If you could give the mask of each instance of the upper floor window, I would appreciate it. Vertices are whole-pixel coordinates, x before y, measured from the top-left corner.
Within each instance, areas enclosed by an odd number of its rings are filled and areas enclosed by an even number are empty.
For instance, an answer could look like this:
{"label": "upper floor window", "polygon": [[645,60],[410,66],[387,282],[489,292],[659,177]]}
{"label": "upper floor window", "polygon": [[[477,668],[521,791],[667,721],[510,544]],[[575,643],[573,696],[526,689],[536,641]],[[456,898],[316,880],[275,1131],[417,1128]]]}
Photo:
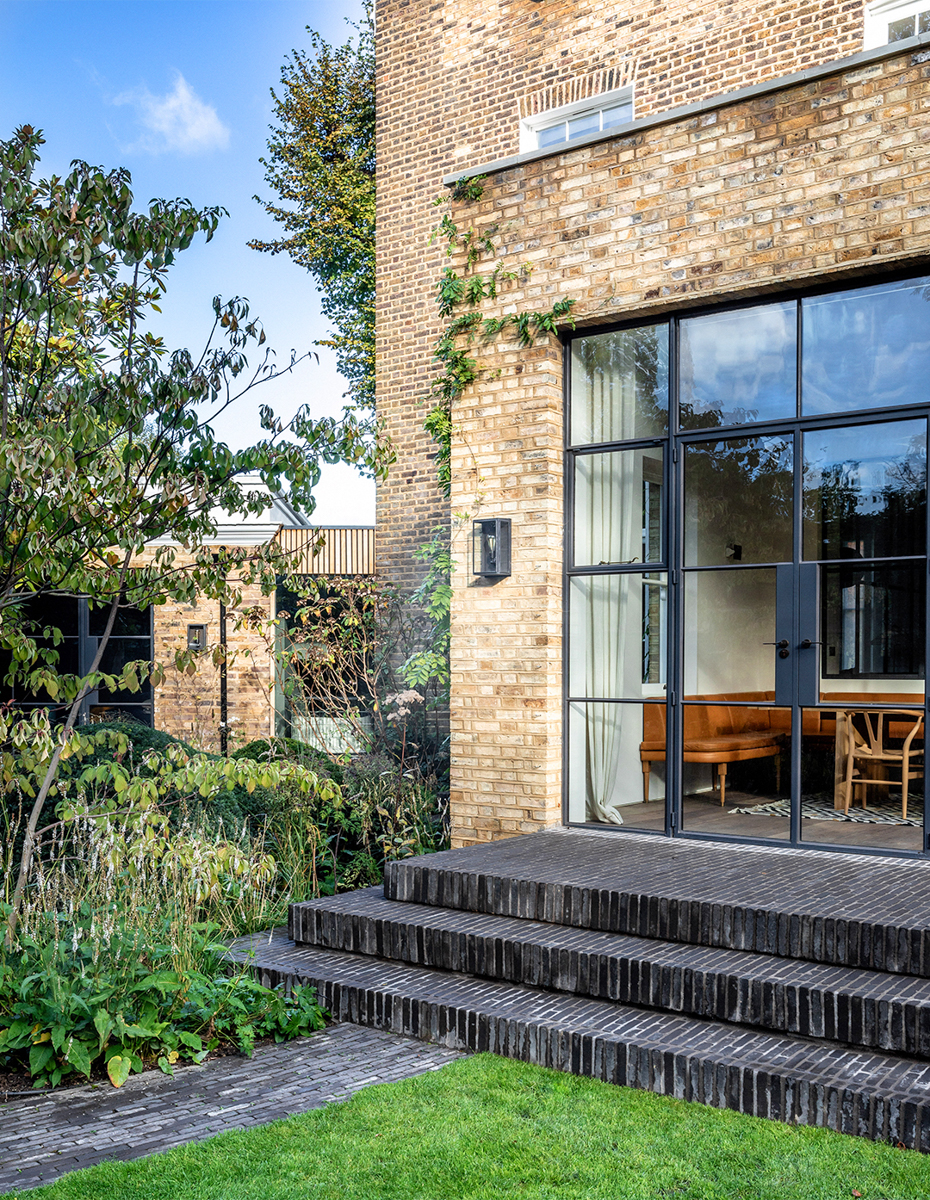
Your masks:
{"label": "upper floor window", "polygon": [[521,120],[521,153],[557,145],[591,134],[601,132],[628,123],[634,119],[632,87],[627,86],[525,117]]}
{"label": "upper floor window", "polygon": [[864,45],[866,49],[874,48],[924,34],[930,33],[930,0],[879,0],[866,6],[864,24]]}

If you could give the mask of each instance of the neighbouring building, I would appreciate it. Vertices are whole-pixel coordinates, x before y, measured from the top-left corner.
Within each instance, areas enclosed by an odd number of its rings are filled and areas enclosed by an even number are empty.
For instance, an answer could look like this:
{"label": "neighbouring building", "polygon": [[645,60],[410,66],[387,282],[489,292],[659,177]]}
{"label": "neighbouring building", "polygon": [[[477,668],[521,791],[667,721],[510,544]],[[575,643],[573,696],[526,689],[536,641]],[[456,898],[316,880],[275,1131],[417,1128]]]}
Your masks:
{"label": "neighbouring building", "polygon": [[[612,0],[378,0],[378,406],[397,447],[397,462],[378,494],[378,568],[404,586],[416,580],[412,550],[450,519],[455,551],[451,693],[453,841],[460,846],[564,824],[689,838],[740,839],[918,855],[927,851],[923,784],[927,623],[927,426],[930,397],[930,0],[795,0],[791,3]],[[481,176],[481,198],[453,206],[455,220],[493,237],[497,264],[518,274],[480,307],[482,317],[546,310],[563,297],[573,300],[572,323],[526,349],[506,335],[474,347],[480,375],[453,410],[451,499],[441,496],[423,399],[437,370],[431,350],[442,328],[433,299],[442,267],[467,268],[432,236],[436,195]],[[493,575],[473,560],[473,523],[503,520],[483,532],[511,538],[509,575]]]}
{"label": "neighbouring building", "polygon": [[[145,723],[208,751],[225,752],[254,739],[290,735],[335,752],[355,748],[354,725],[347,728],[341,715],[295,712],[288,701],[279,663],[273,652],[275,638],[282,635],[272,624],[281,612],[282,587],[265,595],[258,583],[240,585],[241,603],[231,611],[218,601],[199,598],[191,605],[173,601],[143,610],[122,606],[99,668],[105,673],[119,674],[127,662],[151,660],[164,666],[164,681],[156,687],[146,680],[137,692],[96,690],[84,700],[82,721],[126,719]],[[333,578],[374,574],[374,529],[370,527],[315,527],[282,496],[269,493],[267,510],[254,517],[215,513],[216,539],[209,547],[217,556],[231,550],[260,550],[274,544],[289,554],[295,575]],[[25,606],[28,618],[58,628],[63,636],[57,648],[61,671],[83,675],[90,671],[105,624],[106,612],[77,597],[42,595]],[[24,709],[51,706],[51,697],[17,686],[4,696]],[[196,649],[197,670],[192,676],[173,667],[177,650]],[[251,491],[266,491],[258,475],[242,479]],[[215,662],[212,652],[219,645],[226,650]],[[149,544],[152,549],[171,540],[160,539]]]}

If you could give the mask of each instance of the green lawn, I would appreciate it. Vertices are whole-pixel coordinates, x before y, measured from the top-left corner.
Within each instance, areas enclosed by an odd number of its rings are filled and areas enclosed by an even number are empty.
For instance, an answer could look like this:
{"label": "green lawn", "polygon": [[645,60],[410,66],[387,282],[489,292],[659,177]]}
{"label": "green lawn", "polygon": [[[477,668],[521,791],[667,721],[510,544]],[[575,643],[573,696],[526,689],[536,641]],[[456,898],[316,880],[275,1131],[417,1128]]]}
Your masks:
{"label": "green lawn", "polygon": [[226,1133],[208,1141],[126,1164],[108,1163],[67,1177],[53,1185],[18,1195],[53,1200],[293,1200],[322,1197],[340,1200],[489,1200],[502,1196],[589,1200],[826,1200],[861,1194],[864,1200],[918,1200],[930,1196],[930,1157],[820,1130],[796,1128],[578,1078],[482,1054],[405,1082],[369,1088],[348,1102],[243,1133]]}

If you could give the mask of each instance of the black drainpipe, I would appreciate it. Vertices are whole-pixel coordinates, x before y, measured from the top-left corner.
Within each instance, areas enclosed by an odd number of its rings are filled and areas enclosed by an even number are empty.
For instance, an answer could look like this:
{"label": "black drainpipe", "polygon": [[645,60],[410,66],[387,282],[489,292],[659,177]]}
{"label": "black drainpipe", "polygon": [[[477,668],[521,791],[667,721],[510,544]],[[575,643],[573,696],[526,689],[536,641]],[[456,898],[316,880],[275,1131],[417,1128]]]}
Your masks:
{"label": "black drainpipe", "polygon": [[[228,687],[226,653],[227,643],[226,610],[225,602],[221,599],[219,603],[219,643],[221,648],[220,671],[220,752],[224,757],[228,756]],[[225,547],[220,547],[218,553],[213,555],[214,563],[222,563],[225,558]]]}
{"label": "black drainpipe", "polygon": [[221,600],[219,606],[219,633],[220,645],[223,651],[220,666],[220,751],[223,756],[228,756],[228,702],[226,649],[227,643],[226,620],[226,604]]}

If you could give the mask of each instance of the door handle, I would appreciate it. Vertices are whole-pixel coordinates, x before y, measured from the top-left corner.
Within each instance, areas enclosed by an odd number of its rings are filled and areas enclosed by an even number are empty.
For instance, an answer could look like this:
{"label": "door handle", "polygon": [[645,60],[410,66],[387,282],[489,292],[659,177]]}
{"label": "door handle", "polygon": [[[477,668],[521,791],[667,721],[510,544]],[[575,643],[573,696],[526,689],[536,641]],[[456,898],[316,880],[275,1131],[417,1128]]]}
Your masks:
{"label": "door handle", "polygon": [[789,657],[790,653],[788,639],[782,639],[776,642],[761,643],[765,645],[777,646],[779,653],[779,657],[783,659]]}
{"label": "door handle", "polygon": [[800,642],[799,647],[801,649],[808,649],[814,646],[823,644],[821,641],[813,641],[808,638],[806,638]]}

